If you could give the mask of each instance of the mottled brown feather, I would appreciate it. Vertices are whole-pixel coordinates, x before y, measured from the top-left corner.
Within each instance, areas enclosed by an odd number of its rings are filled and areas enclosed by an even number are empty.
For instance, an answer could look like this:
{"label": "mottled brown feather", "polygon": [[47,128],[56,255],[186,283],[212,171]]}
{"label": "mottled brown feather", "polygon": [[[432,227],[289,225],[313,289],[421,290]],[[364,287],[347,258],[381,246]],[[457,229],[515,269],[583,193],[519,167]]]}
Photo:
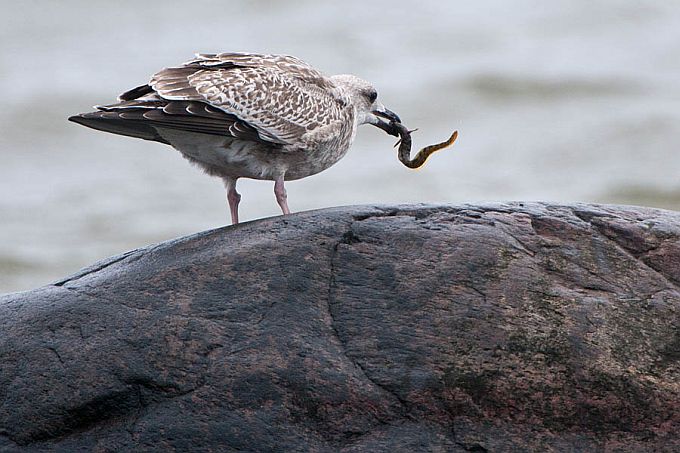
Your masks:
{"label": "mottled brown feather", "polygon": [[297,58],[289,56],[227,53],[223,54],[201,54],[179,67],[167,68],[153,75],[149,84],[160,97],[170,100],[202,101],[236,117],[257,131],[261,139],[282,145],[300,143],[304,134],[319,127],[326,126],[342,118],[344,103],[333,95],[333,85],[323,74]]}
{"label": "mottled brown feather", "polygon": [[[151,139],[159,134],[149,134],[149,127],[160,127],[214,135],[221,135],[270,144],[276,147],[286,145],[302,146],[305,134],[347,118],[345,100],[335,94],[334,84],[321,73],[304,62],[292,56],[228,53],[216,54],[197,54],[195,58],[177,67],[166,68],[153,75],[149,83],[132,89],[120,95],[118,103],[97,107],[100,111],[73,117],[83,124],[107,131],[106,126],[96,122],[116,121],[112,132],[135,136],[140,131],[140,138]],[[127,121],[132,130],[122,132]]]}

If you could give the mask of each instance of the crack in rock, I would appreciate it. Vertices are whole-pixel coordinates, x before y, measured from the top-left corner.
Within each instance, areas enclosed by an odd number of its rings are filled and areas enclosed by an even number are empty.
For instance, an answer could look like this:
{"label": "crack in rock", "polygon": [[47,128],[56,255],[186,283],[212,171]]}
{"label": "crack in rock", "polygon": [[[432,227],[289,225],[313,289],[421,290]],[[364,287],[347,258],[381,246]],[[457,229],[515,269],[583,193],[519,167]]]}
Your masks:
{"label": "crack in rock", "polygon": [[352,363],[371,384],[395,398],[404,409],[407,409],[408,403],[404,400],[395,392],[372,379],[360,363],[348,354],[345,343],[342,338],[336,326],[335,318],[333,312],[333,291],[336,286],[336,282],[335,278],[336,272],[335,261],[339,246],[342,244],[346,244],[350,245],[356,243],[361,242],[360,238],[355,234],[351,227],[345,232],[340,240],[333,245],[331,252],[329,264],[329,274],[327,304],[327,309],[330,319],[330,326],[340,346],[344,356]]}
{"label": "crack in rock", "polygon": [[143,255],[143,249],[136,250],[133,250],[104,261],[91,267],[83,269],[83,270],[65,279],[53,283],[53,286],[62,287],[68,283],[78,280],[87,276],[101,271],[115,264],[123,261],[130,257],[134,258],[131,261],[141,258]]}

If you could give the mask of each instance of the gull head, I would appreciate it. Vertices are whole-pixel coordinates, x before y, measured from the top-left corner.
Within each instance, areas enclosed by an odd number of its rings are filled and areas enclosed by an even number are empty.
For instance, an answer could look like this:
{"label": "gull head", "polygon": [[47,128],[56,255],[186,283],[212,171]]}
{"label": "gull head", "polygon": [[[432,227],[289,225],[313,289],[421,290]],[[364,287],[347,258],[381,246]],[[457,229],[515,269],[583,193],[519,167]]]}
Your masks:
{"label": "gull head", "polygon": [[378,98],[378,93],[372,84],[356,76],[347,74],[331,76],[331,79],[344,96],[348,97],[356,112],[356,118],[358,125],[367,124],[371,124],[382,129],[389,134],[397,136],[398,135],[392,126],[390,126],[390,122],[395,122],[400,123],[401,121],[398,115],[386,108]]}

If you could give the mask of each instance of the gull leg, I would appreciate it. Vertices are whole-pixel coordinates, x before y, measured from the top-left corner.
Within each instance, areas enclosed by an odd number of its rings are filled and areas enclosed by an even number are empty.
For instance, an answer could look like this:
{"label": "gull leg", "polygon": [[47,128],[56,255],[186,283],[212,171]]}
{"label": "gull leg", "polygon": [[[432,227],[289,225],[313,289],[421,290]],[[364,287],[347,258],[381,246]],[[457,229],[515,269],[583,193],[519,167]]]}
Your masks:
{"label": "gull leg", "polygon": [[232,224],[234,225],[239,223],[238,216],[238,206],[241,199],[241,195],[236,191],[236,179],[224,179],[225,187],[227,191],[226,195],[230,210]]}
{"label": "gull leg", "polygon": [[291,213],[288,207],[287,200],[287,194],[284,185],[284,177],[280,175],[275,181],[274,187],[274,191],[276,198],[277,202],[279,205],[284,215]]}

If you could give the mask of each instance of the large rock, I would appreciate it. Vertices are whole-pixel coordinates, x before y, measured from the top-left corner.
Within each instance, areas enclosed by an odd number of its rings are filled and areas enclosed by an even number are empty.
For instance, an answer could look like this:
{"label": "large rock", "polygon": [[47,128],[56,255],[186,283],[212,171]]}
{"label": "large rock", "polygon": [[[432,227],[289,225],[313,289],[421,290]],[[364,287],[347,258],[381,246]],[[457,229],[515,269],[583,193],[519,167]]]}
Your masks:
{"label": "large rock", "polygon": [[97,264],[52,286],[0,297],[0,451],[406,451],[680,451],[680,213],[642,208],[584,205],[518,204],[453,206],[350,207],[303,213],[228,227],[130,252]]}

